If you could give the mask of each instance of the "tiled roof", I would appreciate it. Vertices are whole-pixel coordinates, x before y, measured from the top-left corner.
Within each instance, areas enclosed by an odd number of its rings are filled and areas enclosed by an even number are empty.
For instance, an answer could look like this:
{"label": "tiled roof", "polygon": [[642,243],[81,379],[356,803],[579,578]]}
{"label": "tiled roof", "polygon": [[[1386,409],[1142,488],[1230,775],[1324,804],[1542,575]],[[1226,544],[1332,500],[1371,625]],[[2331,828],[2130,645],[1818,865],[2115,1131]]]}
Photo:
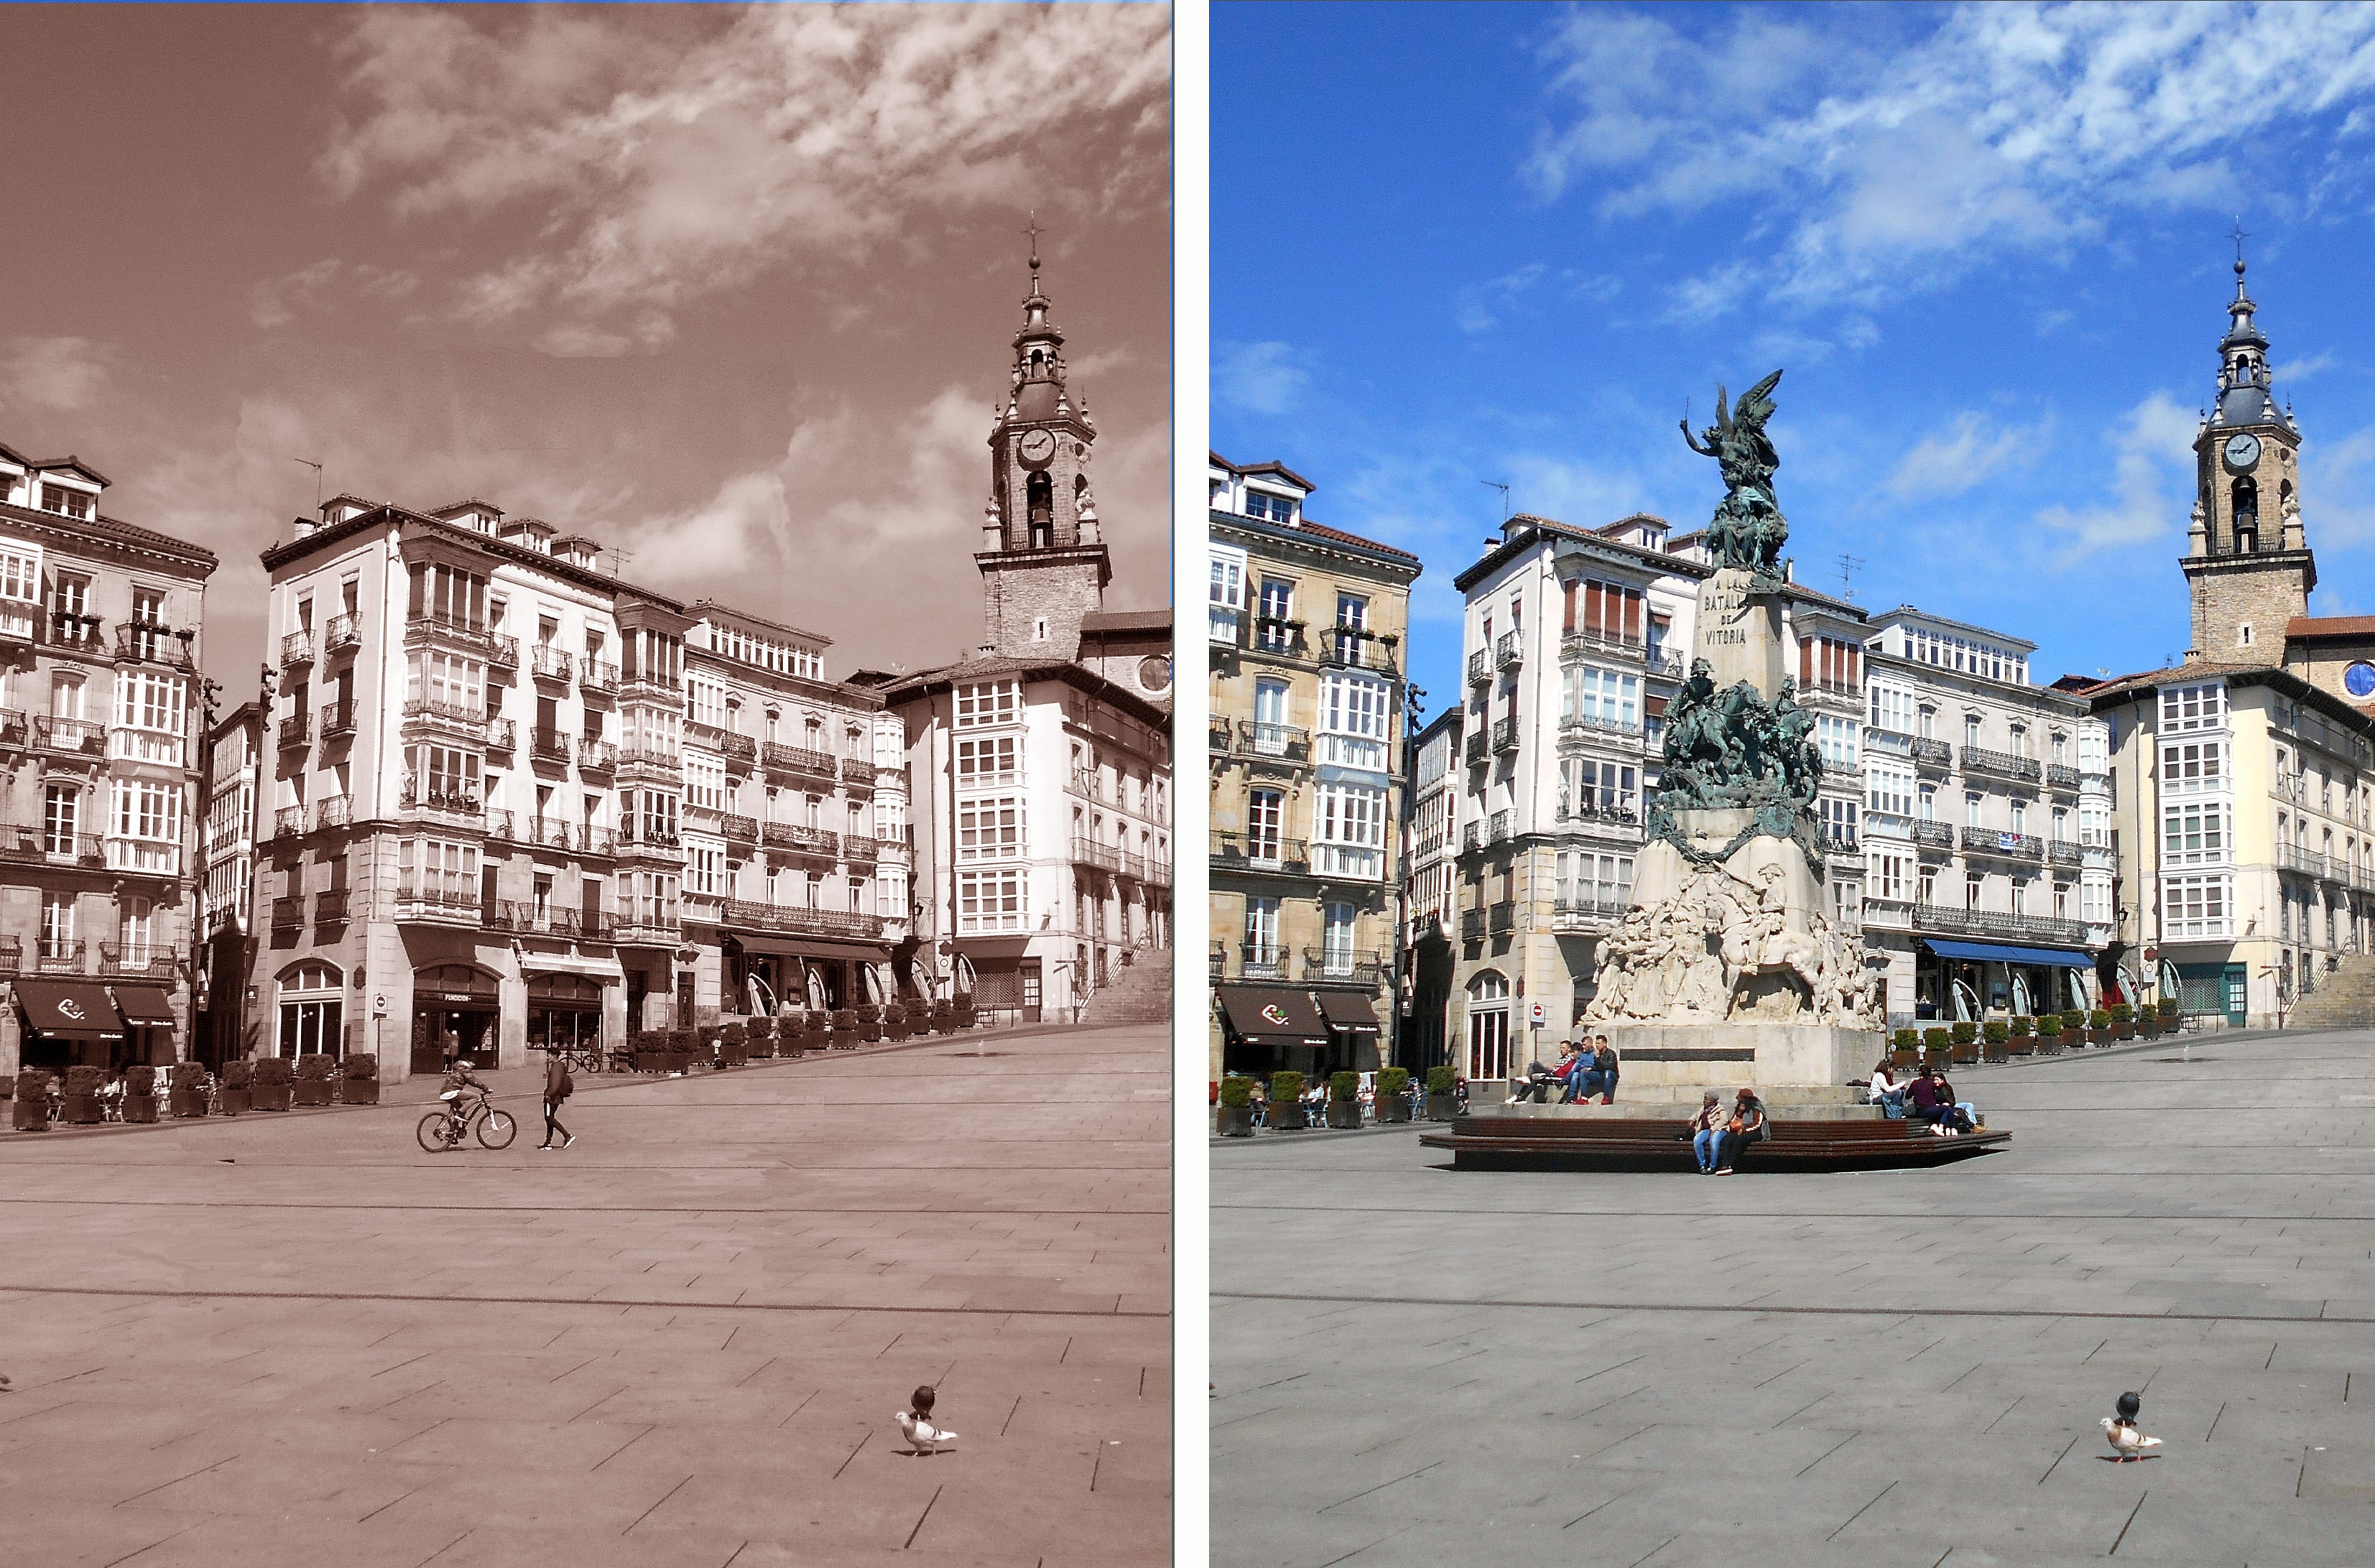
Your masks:
{"label": "tiled roof", "polygon": [[2375,637],[2375,617],[2296,617],[2288,620],[2286,631],[2286,639],[2330,637]]}
{"label": "tiled roof", "polygon": [[60,530],[77,531],[142,548],[168,550],[207,564],[209,568],[219,562],[216,553],[199,545],[100,515],[84,519],[0,502],[0,516]]}
{"label": "tiled roof", "polygon": [[1317,486],[1280,463],[1273,461],[1244,466],[1234,464],[1218,454],[1208,449],[1208,455],[1212,463],[1240,477],[1251,474],[1275,474],[1301,488],[1307,493],[1316,491]]}
{"label": "tiled roof", "polygon": [[1286,538],[1303,536],[1352,546],[1417,563],[1420,560],[1415,554],[1355,534],[1304,520],[1290,524],[1278,524],[1236,513],[1216,512],[1212,514],[1232,525]]}
{"label": "tiled roof", "polygon": [[1105,632],[1168,632],[1172,626],[1172,611],[1167,608],[1136,611],[1093,612],[1083,616],[1080,626],[1083,634]]}

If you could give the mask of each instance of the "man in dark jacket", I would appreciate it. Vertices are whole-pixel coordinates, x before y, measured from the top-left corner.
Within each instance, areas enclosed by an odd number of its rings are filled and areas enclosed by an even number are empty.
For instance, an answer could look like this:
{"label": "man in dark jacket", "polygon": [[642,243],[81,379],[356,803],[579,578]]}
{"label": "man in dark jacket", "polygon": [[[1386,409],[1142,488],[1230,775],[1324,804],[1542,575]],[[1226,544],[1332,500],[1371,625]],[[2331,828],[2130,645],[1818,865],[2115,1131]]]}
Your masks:
{"label": "man in dark jacket", "polygon": [[548,1054],[548,1068],[543,1098],[543,1108],[546,1126],[544,1141],[538,1147],[547,1150],[554,1147],[552,1140],[556,1131],[562,1139],[560,1147],[564,1149],[574,1142],[573,1137],[558,1119],[558,1110],[574,1090],[562,1053],[552,1051]]}

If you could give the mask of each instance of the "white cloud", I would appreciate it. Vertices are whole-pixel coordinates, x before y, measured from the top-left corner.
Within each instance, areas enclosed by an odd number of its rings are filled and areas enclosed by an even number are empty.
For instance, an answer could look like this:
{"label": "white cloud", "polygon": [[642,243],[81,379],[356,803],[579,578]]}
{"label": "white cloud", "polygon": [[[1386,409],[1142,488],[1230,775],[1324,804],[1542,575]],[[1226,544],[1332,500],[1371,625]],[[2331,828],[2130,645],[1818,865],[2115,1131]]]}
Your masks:
{"label": "white cloud", "polygon": [[2362,428],[2336,442],[2310,442],[2302,452],[2303,523],[2311,546],[2361,547],[2375,542],[2375,506],[2357,501],[2375,488],[2375,428]]}
{"label": "white cloud", "polygon": [[[624,19],[602,10],[372,8],[355,13],[342,47],[344,115],[318,171],[338,195],[378,190],[397,212],[423,218],[510,213],[534,218],[530,250],[493,256],[463,292],[462,313],[490,323],[544,310],[567,318],[538,341],[548,353],[606,355],[646,350],[668,341],[678,308],[793,257],[857,261],[883,245],[914,242],[920,224],[952,208],[995,206],[1051,211],[1164,200],[1167,188],[1168,11],[1160,6],[754,7],[728,13],[693,7]],[[1079,137],[1101,137],[1093,186],[1074,171]]]}
{"label": "white cloud", "polygon": [[1945,429],[1924,437],[1904,454],[1884,487],[1892,494],[1903,500],[1942,500],[1967,492],[2008,463],[2032,461],[2050,434],[2050,419],[2032,425],[2000,426],[1981,412],[1967,411],[1957,416]]}
{"label": "white cloud", "polygon": [[112,350],[80,336],[18,336],[0,348],[0,409],[34,409],[57,412],[76,412],[90,407],[108,382]]}
{"label": "white cloud", "polygon": [[397,299],[413,292],[419,278],[409,271],[365,263],[349,265],[334,256],[256,284],[250,295],[250,316],[260,328],[274,330],[292,325],[303,311],[324,308],[334,287],[343,282],[351,292],[380,301]]}
{"label": "white cloud", "polygon": [[2327,349],[2300,359],[2283,361],[2271,361],[2269,369],[2273,382],[2280,389],[2304,381],[2344,363],[2340,355],[2334,349]]}
{"label": "white cloud", "polygon": [[1234,411],[1269,416],[1283,415],[1300,404],[1312,381],[1304,354],[1290,343],[1270,341],[1255,343],[1217,343],[1213,346],[1212,395],[1216,405]]}
{"label": "white cloud", "polygon": [[[2114,453],[2113,500],[2103,505],[2076,511],[2058,504],[2040,511],[2036,520],[2049,536],[2059,538],[2058,563],[2066,566],[2098,550],[2146,544],[2181,531],[2191,505],[2185,482],[2193,466],[2192,444],[2199,425],[2198,413],[2181,407],[2165,393],[2156,392],[2131,409],[2106,437]],[[2177,480],[2175,500],[2170,495],[2172,477]]]}
{"label": "white cloud", "polygon": [[1522,170],[1545,197],[1589,185],[1603,212],[1618,218],[1653,209],[1738,209],[1743,232],[1774,235],[1764,256],[1683,285],[1674,308],[1688,320],[1723,313],[1755,290],[1808,304],[1938,285],[2011,250],[2051,251],[2095,235],[2118,210],[2227,210],[2239,192],[2271,196],[2262,175],[2235,162],[2264,159],[2279,176],[2334,147],[2308,120],[2375,97],[2375,8],[2340,5],[2071,6],[2003,4],[1960,6],[1921,31],[1919,13],[1745,13],[1696,27],[1709,13],[1577,8],[1561,24],[1545,53],[1555,105]]}
{"label": "white cloud", "polygon": [[1473,334],[1486,331],[1497,324],[1501,314],[1532,290],[1549,270],[1541,263],[1526,265],[1488,281],[1462,289],[1455,301],[1455,321],[1462,331]]}

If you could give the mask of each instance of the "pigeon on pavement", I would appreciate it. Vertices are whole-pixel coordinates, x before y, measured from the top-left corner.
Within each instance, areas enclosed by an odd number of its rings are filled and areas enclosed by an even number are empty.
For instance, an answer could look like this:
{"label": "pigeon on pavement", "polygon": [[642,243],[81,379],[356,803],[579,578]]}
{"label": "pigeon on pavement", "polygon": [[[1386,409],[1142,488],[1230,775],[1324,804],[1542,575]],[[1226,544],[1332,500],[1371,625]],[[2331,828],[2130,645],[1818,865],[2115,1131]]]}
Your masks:
{"label": "pigeon on pavement", "polygon": [[2133,1391],[2120,1396],[2114,1416],[2103,1418],[2101,1423],[2110,1445],[2115,1451],[2116,1462],[2124,1463],[2147,1457],[2146,1451],[2162,1446],[2162,1439],[2144,1435],[2136,1424],[2141,1404],[2140,1396]]}

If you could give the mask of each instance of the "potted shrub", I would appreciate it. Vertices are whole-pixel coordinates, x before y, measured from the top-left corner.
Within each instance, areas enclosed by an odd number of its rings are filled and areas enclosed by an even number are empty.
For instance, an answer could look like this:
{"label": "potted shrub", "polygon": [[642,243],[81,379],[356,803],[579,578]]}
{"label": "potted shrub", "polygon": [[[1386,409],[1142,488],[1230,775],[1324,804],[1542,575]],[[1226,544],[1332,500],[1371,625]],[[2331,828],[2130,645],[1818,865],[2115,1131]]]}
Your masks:
{"label": "potted shrub", "polygon": [[1216,1132],[1219,1137],[1249,1138],[1255,1135],[1251,1099],[1254,1079],[1239,1073],[1223,1076],[1219,1087],[1219,1107],[1216,1119]]}
{"label": "potted shrub", "polygon": [[2031,1017],[2023,1016],[2011,1019],[2008,1029],[2006,1047],[2007,1056],[2030,1056],[2036,1052],[2035,1021]]}
{"label": "potted shrub", "polygon": [[1921,1069],[1946,1067],[1951,1048],[1951,1032],[1947,1027],[1934,1026],[1923,1031],[1921,1038],[1922,1049]]}
{"label": "potted shrub", "polygon": [[2165,1032],[2177,1028],[2180,1019],[2180,1005],[2177,997],[2161,998],[2155,1006],[2160,1026]]}
{"label": "potted shrub", "polygon": [[1425,1114],[1428,1121],[1451,1122],[1456,1120],[1459,1114],[1456,1070],[1447,1064],[1427,1068]]}
{"label": "potted shrub", "polygon": [[294,1078],[292,1063],[283,1057],[264,1057],[254,1062],[251,1081],[252,1106],[258,1111],[286,1112],[290,1108]]}
{"label": "potted shrub", "polygon": [[1347,1070],[1330,1074],[1325,1122],[1329,1128],[1356,1131],[1363,1124],[1358,1099],[1359,1074]]}
{"label": "potted shrub", "polygon": [[152,1066],[142,1065],[128,1067],[123,1115],[126,1123],[153,1124],[157,1122],[159,1110],[155,1091],[156,1070]]}
{"label": "potted shrub", "polygon": [[680,1028],[671,1032],[666,1055],[666,1071],[681,1076],[689,1073],[701,1046],[700,1032],[691,1028]]}
{"label": "potted shrub", "polygon": [[693,1063],[703,1067],[715,1068],[722,1065],[724,1026],[720,1024],[702,1025],[698,1032],[698,1043],[693,1053]]}
{"label": "potted shrub", "polygon": [[244,1058],[227,1061],[221,1070],[218,1093],[219,1111],[227,1115],[244,1114],[252,1108],[252,1064]]}
{"label": "potted shrub", "polygon": [[1387,1067],[1379,1070],[1377,1076],[1373,1103],[1376,1119],[1380,1123],[1408,1123],[1411,1118],[1407,1091],[1410,1075],[1407,1070],[1398,1067]]}
{"label": "potted shrub", "polygon": [[2006,1061],[2009,1034],[2009,1026],[2004,1020],[1990,1020],[1984,1025],[1982,1032],[1983,1060],[1991,1063],[2001,1063]]}
{"label": "potted shrub", "polygon": [[822,1052],[830,1048],[829,1015],[821,1009],[808,1012],[805,1018],[803,1039],[805,1050]]}
{"label": "potted shrub", "polygon": [[17,1074],[13,1087],[12,1126],[18,1130],[47,1131],[49,1125],[49,1073],[41,1067],[25,1067]]}
{"label": "potted shrub", "polygon": [[665,1071],[667,1036],[665,1032],[654,1028],[638,1032],[633,1037],[632,1054],[632,1068],[639,1073],[654,1073]]}
{"label": "potted shrub", "polygon": [[909,1028],[905,1008],[897,1002],[883,1007],[881,1022],[884,1039],[898,1043],[909,1037]]}
{"label": "potted shrub", "polygon": [[858,1042],[858,1019],[854,1008],[834,1009],[831,1015],[831,1045],[836,1049],[852,1049]]}
{"label": "potted shrub", "polygon": [[953,1003],[957,1029],[971,1030],[976,1025],[976,1012],[973,994],[969,992],[957,992]]}
{"label": "potted shrub", "polygon": [[738,1021],[724,1025],[720,1034],[718,1060],[721,1066],[729,1067],[746,1065],[749,1058],[747,1047],[748,1031],[744,1023]]}
{"label": "potted shrub", "polygon": [[2115,1038],[2121,1040],[2134,1039],[2135,1034],[2133,1024],[2134,1012],[2133,1007],[2124,1001],[2114,1005],[2107,1011]]}
{"label": "potted shrub", "polygon": [[1958,1065],[1969,1065],[1979,1061],[1979,1025],[1972,1020],[1957,1020],[1950,1026],[1950,1056],[1953,1063]]}
{"label": "potted shrub", "polygon": [[2087,1017],[2087,1037],[2089,1043],[2099,1046],[2112,1043],[2111,1015],[2108,1009],[2096,1008]]}
{"label": "potted shrub", "polygon": [[171,1086],[169,1091],[169,1114],[178,1117],[204,1117],[210,1110],[207,1071],[202,1064],[185,1061],[173,1064],[171,1068]]}
{"label": "potted shrub", "polygon": [[381,1100],[376,1055],[372,1053],[354,1053],[344,1058],[345,1076],[340,1086],[344,1102],[349,1104],[379,1104]]}
{"label": "potted shrub", "polygon": [[2149,1041],[2156,1039],[2160,1032],[2157,1016],[2151,1004],[2147,1003],[2133,1009],[2133,1026],[2138,1037]]}
{"label": "potted shrub", "polygon": [[1273,1131],[1304,1130],[1307,1126],[1306,1114],[1300,1102],[1306,1087],[1303,1074],[1297,1071],[1280,1071],[1272,1073],[1270,1082],[1269,1123]]}
{"label": "potted shrub", "polygon": [[2081,1049],[2085,1043],[2086,1012],[2074,1010],[2062,1014],[2063,1045],[2065,1049]]}
{"label": "potted shrub", "polygon": [[332,1059],[324,1054],[308,1054],[300,1056],[295,1065],[294,1104],[300,1107],[327,1106],[332,1102],[330,1082]]}
{"label": "potted shrub", "polygon": [[96,1066],[76,1065],[66,1068],[60,1119],[71,1125],[96,1125],[105,1120],[98,1092],[105,1080],[104,1071]]}
{"label": "potted shrub", "polygon": [[1918,1031],[1910,1027],[1896,1029],[1892,1037],[1890,1063],[1893,1069],[1910,1071],[1919,1067],[1920,1054],[1920,1036]]}
{"label": "potted shrub", "polygon": [[861,1039],[868,1043],[878,1043],[883,1038],[881,1025],[881,1009],[877,1006],[868,1003],[854,1009],[857,1019]]}

